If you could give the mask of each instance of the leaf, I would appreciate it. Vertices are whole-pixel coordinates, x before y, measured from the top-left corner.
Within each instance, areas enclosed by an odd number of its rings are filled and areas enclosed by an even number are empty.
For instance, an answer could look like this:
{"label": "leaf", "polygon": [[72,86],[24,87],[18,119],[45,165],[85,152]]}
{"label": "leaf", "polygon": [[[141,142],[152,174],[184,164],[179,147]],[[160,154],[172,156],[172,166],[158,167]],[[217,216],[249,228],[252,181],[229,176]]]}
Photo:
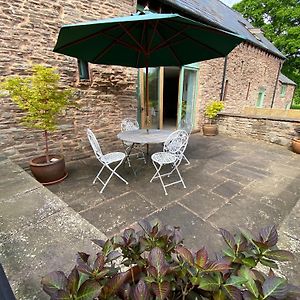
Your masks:
{"label": "leaf", "polygon": [[207,272],[219,272],[226,271],[232,268],[230,266],[228,263],[220,261],[211,261],[213,262],[208,262],[204,267],[204,271]]}
{"label": "leaf", "polygon": [[102,288],[100,284],[97,281],[93,280],[86,280],[81,286],[78,291],[76,300],[92,300],[100,294]]}
{"label": "leaf", "polygon": [[164,253],[160,248],[156,247],[152,249],[149,254],[148,259],[150,266],[151,266],[155,267],[159,275],[160,274],[161,274],[166,271],[165,270],[164,268],[167,264],[164,255]]}
{"label": "leaf", "polygon": [[77,263],[82,262],[83,262],[87,263],[90,256],[90,255],[83,252],[78,252],[77,261]]}
{"label": "leaf", "polygon": [[183,259],[191,265],[193,265],[194,259],[192,253],[186,248],[183,246],[179,245],[175,247],[175,252],[179,254]]}
{"label": "leaf", "polygon": [[285,299],[286,296],[288,291],[288,287],[287,282],[284,278],[276,277],[269,277],[271,278],[267,278],[262,287],[263,291],[264,298],[262,299],[267,299],[267,298],[272,296],[272,297],[280,299]]}
{"label": "leaf", "polygon": [[161,300],[165,299],[168,295],[170,291],[170,283],[165,281],[161,283],[152,283],[151,286],[154,293],[159,300]]}
{"label": "leaf", "polygon": [[258,289],[254,280],[254,276],[250,269],[245,266],[242,266],[239,271],[238,274],[248,280],[247,281],[246,283],[245,281],[245,285],[248,290],[257,298],[259,294],[259,293]]}
{"label": "leaf", "polygon": [[257,299],[253,294],[248,291],[244,291],[242,292],[243,300],[257,300]]}
{"label": "leaf", "polygon": [[195,257],[195,261],[196,265],[202,268],[204,267],[208,260],[208,253],[205,247],[202,248],[198,251],[196,252]]}
{"label": "leaf", "polygon": [[254,257],[245,257],[247,258],[242,258],[241,260],[243,264],[250,268],[252,268],[256,266],[257,265],[256,261]]}
{"label": "leaf", "polygon": [[113,244],[111,240],[107,240],[104,245],[102,250],[105,256],[107,256],[113,249]]}
{"label": "leaf", "polygon": [[[225,300],[226,298],[226,296],[224,292],[220,289],[214,293],[213,296],[213,300]],[[195,299],[198,300],[198,298]],[[206,297],[205,299],[207,299]]]}
{"label": "leaf", "polygon": [[229,285],[238,286],[238,287],[240,286],[248,281],[249,280],[245,278],[240,276],[231,275],[229,279],[227,280],[225,285]]}
{"label": "leaf", "polygon": [[270,247],[275,246],[278,240],[278,234],[275,225],[271,225],[264,228],[259,231],[259,234],[263,242],[267,244]]}
{"label": "leaf", "polygon": [[224,289],[229,298],[229,299],[236,300],[242,300],[242,298],[241,291],[236,287],[232,285],[224,285],[222,288]]}
{"label": "leaf", "polygon": [[110,262],[117,259],[118,258],[122,256],[123,255],[119,252],[117,251],[113,251],[109,253],[106,259],[106,262]]}
{"label": "leaf", "polygon": [[78,289],[79,279],[80,278],[79,275],[78,271],[76,267],[75,266],[68,277],[67,287],[66,287],[68,291],[69,291],[71,295],[76,295]]}
{"label": "leaf", "polygon": [[261,258],[260,261],[260,263],[264,265],[274,269],[278,269],[278,265],[273,261],[268,259]]}
{"label": "leaf", "polygon": [[105,241],[103,240],[92,239],[92,242],[99,246],[99,247],[103,248],[105,244]]}
{"label": "leaf", "polygon": [[69,300],[73,298],[70,298],[70,293],[68,291],[60,290],[56,293],[56,294],[54,298],[56,300]]}
{"label": "leaf", "polygon": [[128,278],[129,273],[127,272],[122,272],[124,273],[119,273],[115,275],[110,279],[109,279],[107,283],[103,288],[103,293],[105,296],[106,297],[116,294],[120,288]]}
{"label": "leaf", "polygon": [[67,285],[67,278],[63,272],[59,271],[54,271],[56,272],[52,272],[43,277],[42,276],[41,284],[43,285],[43,289],[47,294],[51,296],[55,294],[58,290],[65,290]]}
{"label": "leaf", "polygon": [[136,300],[149,300],[150,298],[150,293],[147,286],[143,280],[140,280],[136,286],[133,293],[133,299]]}
{"label": "leaf", "polygon": [[235,250],[236,246],[235,240],[232,234],[228,231],[224,229],[220,228],[220,231],[222,236],[224,240],[230,248]]}
{"label": "leaf", "polygon": [[146,220],[142,220],[138,222],[138,223],[142,229],[143,229],[145,233],[150,234],[151,230],[152,230],[152,226],[151,226],[150,222],[149,222]]}
{"label": "leaf", "polygon": [[207,291],[217,291],[219,289],[220,285],[218,282],[211,277],[209,276],[199,277],[199,284],[198,284],[200,289]]}
{"label": "leaf", "polygon": [[294,259],[294,255],[290,252],[285,250],[270,250],[265,252],[264,251],[263,255],[268,258],[273,260],[282,261],[289,261]]}
{"label": "leaf", "polygon": [[103,254],[102,253],[98,253],[97,256],[97,257],[94,263],[93,268],[98,271],[101,271],[103,268],[105,264],[105,258]]}

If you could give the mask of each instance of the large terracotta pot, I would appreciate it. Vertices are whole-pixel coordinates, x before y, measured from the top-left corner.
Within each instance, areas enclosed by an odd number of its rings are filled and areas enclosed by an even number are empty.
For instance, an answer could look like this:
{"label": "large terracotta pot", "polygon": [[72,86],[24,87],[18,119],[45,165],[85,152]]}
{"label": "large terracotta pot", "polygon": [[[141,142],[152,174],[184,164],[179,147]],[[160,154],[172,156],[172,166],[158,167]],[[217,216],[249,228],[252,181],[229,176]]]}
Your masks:
{"label": "large terracotta pot", "polygon": [[30,161],[30,168],[32,173],[36,179],[44,185],[48,185],[60,182],[66,178],[68,174],[67,173],[65,168],[65,164],[64,157],[61,155],[49,155],[49,159],[50,161],[48,164],[46,160],[46,156],[42,156],[35,158]]}
{"label": "large terracotta pot", "polygon": [[218,128],[217,124],[205,124],[202,126],[203,134],[203,135],[208,136],[214,136],[218,134]]}
{"label": "large terracotta pot", "polygon": [[292,141],[292,148],[294,152],[300,154],[300,138],[294,138]]}

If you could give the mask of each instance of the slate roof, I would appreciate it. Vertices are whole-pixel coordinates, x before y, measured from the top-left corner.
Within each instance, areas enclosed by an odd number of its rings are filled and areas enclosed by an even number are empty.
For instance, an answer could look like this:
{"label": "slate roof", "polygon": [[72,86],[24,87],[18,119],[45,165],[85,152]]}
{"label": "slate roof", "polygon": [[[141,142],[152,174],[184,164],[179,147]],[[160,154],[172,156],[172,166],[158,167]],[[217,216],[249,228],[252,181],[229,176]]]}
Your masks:
{"label": "slate roof", "polygon": [[286,76],[281,73],[280,73],[279,77],[279,81],[285,84],[294,85],[296,86],[297,84]]}
{"label": "slate roof", "polygon": [[226,5],[222,2],[218,0],[160,0],[161,2],[173,7],[178,11],[182,11],[200,20],[205,21],[208,23],[221,28],[227,30],[237,33],[245,37],[248,42],[253,44],[283,59],[286,57],[268,40],[264,37],[262,33],[256,34],[252,34],[248,29],[254,28],[241,14],[235,11]]}

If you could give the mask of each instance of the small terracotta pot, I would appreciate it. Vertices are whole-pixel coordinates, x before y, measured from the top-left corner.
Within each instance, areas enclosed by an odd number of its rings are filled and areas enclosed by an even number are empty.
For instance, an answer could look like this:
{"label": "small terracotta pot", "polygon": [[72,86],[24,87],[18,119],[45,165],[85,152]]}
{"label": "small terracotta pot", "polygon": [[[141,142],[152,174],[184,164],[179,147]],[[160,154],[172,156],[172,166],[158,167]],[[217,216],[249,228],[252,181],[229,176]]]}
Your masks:
{"label": "small terracotta pot", "polygon": [[50,161],[51,162],[47,163],[46,158],[46,156],[42,156],[35,158],[30,161],[30,168],[32,173],[36,179],[44,185],[48,185],[60,182],[66,178],[68,174],[67,173],[65,169],[65,164],[64,157],[61,155],[49,155],[49,159]]}
{"label": "small terracotta pot", "polygon": [[292,141],[292,148],[294,152],[300,154],[300,138],[294,138]]}
{"label": "small terracotta pot", "polygon": [[214,136],[218,134],[218,125],[216,124],[204,124],[203,127],[202,125],[203,135],[208,136]]}

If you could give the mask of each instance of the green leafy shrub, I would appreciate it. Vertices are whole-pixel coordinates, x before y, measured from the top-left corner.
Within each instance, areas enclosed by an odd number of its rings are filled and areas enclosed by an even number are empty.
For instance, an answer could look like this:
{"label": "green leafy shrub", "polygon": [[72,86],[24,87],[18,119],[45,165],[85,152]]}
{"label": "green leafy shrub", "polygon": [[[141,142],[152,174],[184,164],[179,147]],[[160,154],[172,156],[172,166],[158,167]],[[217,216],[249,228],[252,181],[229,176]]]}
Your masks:
{"label": "green leafy shrub", "polygon": [[45,141],[46,146],[45,151],[47,162],[49,162],[48,143],[48,131],[53,131],[57,129],[57,119],[59,114],[65,109],[70,106],[74,106],[74,103],[71,101],[74,93],[72,89],[62,89],[59,85],[60,77],[55,68],[46,67],[41,65],[34,65],[32,68],[32,76],[11,76],[5,79],[0,85],[1,90],[7,91],[12,101],[26,114],[22,119],[22,125],[30,128],[39,129],[44,131]]}
{"label": "green leafy shrub", "polygon": [[217,101],[213,101],[208,104],[205,109],[205,115],[209,120],[211,124],[215,118],[216,118],[218,113],[222,110],[223,110],[225,106],[223,101],[219,101],[215,100]]}
{"label": "green leafy shrub", "polygon": [[[288,284],[286,279],[276,276],[272,269],[277,267],[276,261],[286,261],[292,259],[293,255],[285,250],[279,250],[276,246],[278,238],[275,226],[269,226],[260,230],[258,235],[254,236],[246,231],[233,235],[226,230],[222,229],[220,231],[227,246],[224,250],[222,255],[216,255],[216,259],[210,259],[205,247],[193,253],[183,245],[181,232],[179,228],[170,226],[152,225],[147,221],[140,222],[141,230],[126,229],[121,236],[111,238],[106,241],[98,240],[93,240],[101,249],[95,258],[85,253],[78,253],[77,264],[68,277],[62,272],[53,272],[42,278],[43,289],[53,300],[70,299],[84,300],[101,299],[109,300],[124,299],[144,300],[159,299],[204,299],[220,300],[224,299],[245,300],[255,300],[296,299],[298,288]],[[260,264],[269,267],[269,271],[267,275],[256,268]]]}

